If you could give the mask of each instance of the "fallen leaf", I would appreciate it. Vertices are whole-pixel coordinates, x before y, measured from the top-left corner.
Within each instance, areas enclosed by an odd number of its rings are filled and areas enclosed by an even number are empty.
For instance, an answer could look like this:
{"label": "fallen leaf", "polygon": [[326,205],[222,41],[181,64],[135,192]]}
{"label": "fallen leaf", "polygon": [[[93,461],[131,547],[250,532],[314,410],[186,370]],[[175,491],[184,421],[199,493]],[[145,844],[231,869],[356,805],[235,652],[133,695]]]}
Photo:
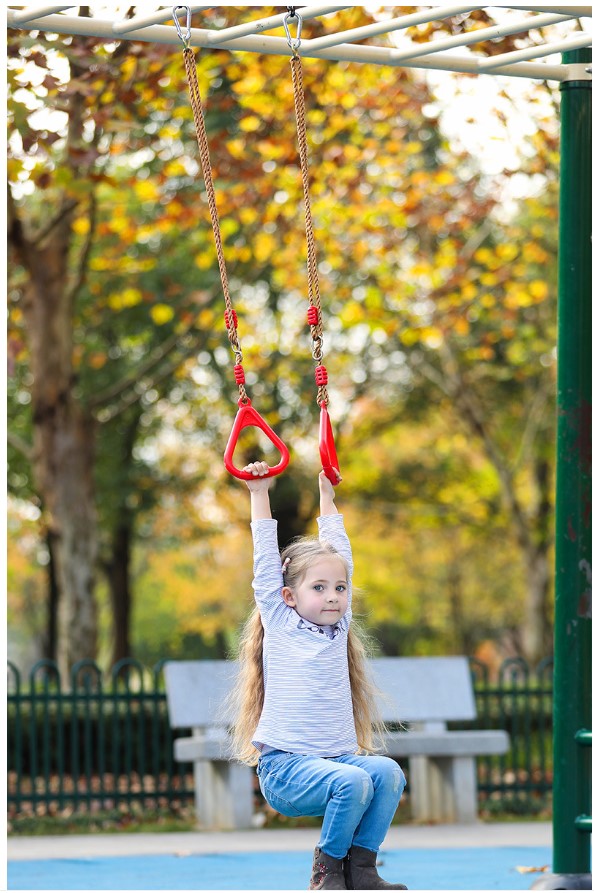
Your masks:
{"label": "fallen leaf", "polygon": [[545,865],[540,867],[518,866],[517,865],[515,870],[522,874],[535,873],[543,873],[549,871],[549,866]]}

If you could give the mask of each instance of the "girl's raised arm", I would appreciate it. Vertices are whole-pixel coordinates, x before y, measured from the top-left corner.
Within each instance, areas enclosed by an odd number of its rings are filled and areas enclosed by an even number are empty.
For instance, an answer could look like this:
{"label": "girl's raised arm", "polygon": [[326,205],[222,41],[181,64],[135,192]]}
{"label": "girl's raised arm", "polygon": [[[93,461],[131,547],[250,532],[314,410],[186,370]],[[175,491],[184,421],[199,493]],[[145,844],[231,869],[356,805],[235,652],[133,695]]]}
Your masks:
{"label": "girl's raised arm", "polygon": [[268,466],[265,462],[257,461],[244,467],[243,471],[253,474],[253,480],[246,481],[246,485],[250,491],[251,501],[251,517],[252,521],[272,518],[269,497],[269,489],[273,478],[261,476],[268,473]]}
{"label": "girl's raised arm", "polygon": [[323,471],[319,475],[320,503],[320,516],[325,516],[339,513],[334,502],[335,494],[334,487]]}

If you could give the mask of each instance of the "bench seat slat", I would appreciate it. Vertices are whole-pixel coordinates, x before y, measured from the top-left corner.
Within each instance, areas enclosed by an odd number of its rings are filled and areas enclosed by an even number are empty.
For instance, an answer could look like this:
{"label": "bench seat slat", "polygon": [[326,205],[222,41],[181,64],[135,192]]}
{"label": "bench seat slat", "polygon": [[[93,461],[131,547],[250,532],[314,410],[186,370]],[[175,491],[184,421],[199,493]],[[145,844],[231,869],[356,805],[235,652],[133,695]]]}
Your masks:
{"label": "bench seat slat", "polygon": [[[506,753],[509,748],[509,737],[505,731],[476,731],[470,730],[432,734],[421,732],[388,733],[385,738],[387,754],[394,757],[404,757],[420,755],[443,757],[498,755]],[[184,762],[191,762],[199,760],[220,760],[229,759],[227,737],[209,738],[190,737],[179,739],[175,742],[174,753],[176,760]]]}
{"label": "bench seat slat", "polygon": [[389,733],[386,737],[387,752],[390,756],[399,757],[417,755],[425,755],[438,757],[447,756],[471,756],[505,754],[509,748],[509,737],[505,731],[471,731],[451,731],[435,734],[420,732]]}

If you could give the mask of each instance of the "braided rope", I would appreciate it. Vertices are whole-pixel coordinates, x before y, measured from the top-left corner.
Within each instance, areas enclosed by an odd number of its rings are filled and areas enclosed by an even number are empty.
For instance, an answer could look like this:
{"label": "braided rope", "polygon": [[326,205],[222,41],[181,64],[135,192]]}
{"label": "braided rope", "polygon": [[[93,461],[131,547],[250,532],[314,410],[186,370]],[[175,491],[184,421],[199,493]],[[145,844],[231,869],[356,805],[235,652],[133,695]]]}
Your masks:
{"label": "braided rope", "polygon": [[[310,326],[313,344],[312,356],[318,367],[323,357],[323,324],[316,256],[316,248],[310,200],[306,126],[302,63],[298,54],[294,51],[290,62],[294,92],[294,99],[298,145],[302,178],[307,249],[308,297],[310,305],[318,311],[315,316],[317,323]],[[318,406],[324,403],[328,406],[328,393],[325,385],[319,385],[317,399]]]}
{"label": "braided rope", "polygon": [[188,83],[190,100],[195,126],[200,159],[214,237],[222,287],[226,307],[225,320],[229,340],[235,355],[235,374],[241,403],[246,404],[249,400],[242,380],[243,376],[242,364],[243,358],[236,325],[236,317],[231,299],[216,201],[207,136],[197,74],[195,54],[189,46],[184,46],[183,54]]}

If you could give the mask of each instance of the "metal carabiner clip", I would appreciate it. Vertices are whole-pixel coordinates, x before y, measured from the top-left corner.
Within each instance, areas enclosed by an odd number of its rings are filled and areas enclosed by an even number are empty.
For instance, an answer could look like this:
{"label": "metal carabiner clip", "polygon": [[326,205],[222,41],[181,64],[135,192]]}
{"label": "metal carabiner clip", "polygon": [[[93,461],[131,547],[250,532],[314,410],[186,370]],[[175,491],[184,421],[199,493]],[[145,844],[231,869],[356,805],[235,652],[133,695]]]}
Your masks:
{"label": "metal carabiner clip", "polygon": [[[191,21],[192,15],[191,8],[188,6],[178,5],[173,8],[172,13],[173,18],[178,35],[184,46],[184,48],[188,48],[190,46],[191,32]],[[186,14],[186,30],[184,35],[178,17],[178,10],[185,10]]]}
{"label": "metal carabiner clip", "polygon": [[[283,22],[288,44],[291,49],[295,52],[298,50],[301,44],[302,22],[302,17],[296,12],[288,12],[284,17]],[[288,23],[289,19],[297,19],[297,31],[296,38],[292,38],[289,29]]]}

